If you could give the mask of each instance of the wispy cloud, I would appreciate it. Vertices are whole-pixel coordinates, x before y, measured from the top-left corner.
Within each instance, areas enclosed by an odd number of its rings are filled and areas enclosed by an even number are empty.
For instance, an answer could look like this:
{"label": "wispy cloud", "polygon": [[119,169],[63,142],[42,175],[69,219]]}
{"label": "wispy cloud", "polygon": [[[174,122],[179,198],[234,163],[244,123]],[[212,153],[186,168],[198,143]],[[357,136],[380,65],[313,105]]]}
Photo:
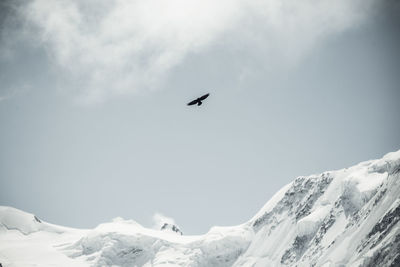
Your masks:
{"label": "wispy cloud", "polygon": [[191,0],[95,0],[84,1],[74,0],[32,0],[21,9],[21,16],[27,21],[34,40],[47,48],[60,70],[76,84],[79,90],[80,99],[86,103],[101,102],[109,97],[157,88],[173,68],[180,64],[192,53],[202,53],[223,39],[228,50],[232,46],[257,49],[266,57],[279,54],[282,61],[291,63],[299,61],[310,49],[330,35],[344,31],[359,24],[367,14],[368,6],[373,0],[318,0],[287,1],[283,0],[222,0],[218,1],[206,0],[201,1]]}
{"label": "wispy cloud", "polygon": [[9,88],[8,88],[5,90],[1,90],[4,92],[0,92],[0,103],[3,101],[25,93],[29,91],[30,90],[30,86],[26,84],[23,84],[17,87]]}

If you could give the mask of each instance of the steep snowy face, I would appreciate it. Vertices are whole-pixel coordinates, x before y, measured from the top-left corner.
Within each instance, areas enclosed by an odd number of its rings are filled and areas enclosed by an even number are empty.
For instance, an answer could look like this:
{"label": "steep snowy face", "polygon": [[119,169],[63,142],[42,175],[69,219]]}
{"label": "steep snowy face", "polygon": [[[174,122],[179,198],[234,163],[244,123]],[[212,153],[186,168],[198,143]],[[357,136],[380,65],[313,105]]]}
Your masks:
{"label": "steep snowy face", "polygon": [[298,177],[274,197],[250,222],[255,235],[249,247],[236,262],[235,266],[277,266],[281,265],[296,266],[335,266],[339,265],[366,266],[378,265],[383,266],[400,266],[400,155],[399,151],[394,153],[390,153],[380,160],[364,162],[353,167],[337,171],[328,172],[307,177]]}
{"label": "steep snowy face", "polygon": [[167,223],[159,230],[145,228],[134,221],[118,218],[111,222],[102,224],[92,230],[80,230],[61,227],[43,222],[34,216],[12,208],[0,207],[0,262],[8,266],[23,266],[35,264],[43,266],[225,266],[400,266],[400,151],[387,154],[383,159],[364,162],[350,168],[304,177],[299,177],[284,187],[251,219],[242,225],[231,227],[213,227],[207,234],[199,236],[184,236],[175,225]]}

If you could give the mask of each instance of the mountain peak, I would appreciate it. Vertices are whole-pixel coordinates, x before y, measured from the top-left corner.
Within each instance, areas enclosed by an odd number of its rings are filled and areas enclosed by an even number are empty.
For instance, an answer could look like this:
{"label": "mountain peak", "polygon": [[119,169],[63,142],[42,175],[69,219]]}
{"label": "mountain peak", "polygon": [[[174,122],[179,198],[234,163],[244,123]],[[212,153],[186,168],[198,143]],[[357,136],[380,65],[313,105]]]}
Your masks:
{"label": "mountain peak", "polygon": [[164,223],[164,225],[162,226],[160,230],[165,231],[167,231],[175,233],[182,235],[183,235],[182,231],[175,225],[174,224]]}

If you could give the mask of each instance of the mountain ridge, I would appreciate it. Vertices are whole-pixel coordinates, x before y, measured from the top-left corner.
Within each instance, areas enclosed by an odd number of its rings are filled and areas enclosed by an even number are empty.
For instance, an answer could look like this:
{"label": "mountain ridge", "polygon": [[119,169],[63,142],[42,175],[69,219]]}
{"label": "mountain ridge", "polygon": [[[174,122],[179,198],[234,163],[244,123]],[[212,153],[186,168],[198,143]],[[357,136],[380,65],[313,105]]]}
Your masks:
{"label": "mountain ridge", "polygon": [[23,266],[37,264],[41,266],[57,265],[62,266],[266,266],[374,266],[400,266],[400,151],[386,154],[382,159],[365,161],[348,168],[306,176],[300,176],[277,192],[250,220],[238,226],[222,227],[213,227],[205,235],[189,236],[146,228],[131,220],[116,219],[109,223],[103,223],[93,229],[83,230],[63,227],[49,224],[31,214],[9,207],[0,207],[0,262],[5,266]]}

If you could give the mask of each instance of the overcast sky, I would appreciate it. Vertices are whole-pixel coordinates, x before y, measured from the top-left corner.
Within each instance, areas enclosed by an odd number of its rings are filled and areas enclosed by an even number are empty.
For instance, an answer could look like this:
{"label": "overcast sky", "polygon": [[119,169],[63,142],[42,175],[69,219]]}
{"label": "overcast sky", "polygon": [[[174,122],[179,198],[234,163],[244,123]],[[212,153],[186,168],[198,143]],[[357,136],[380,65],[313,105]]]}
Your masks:
{"label": "overcast sky", "polygon": [[[163,214],[170,217],[188,234],[205,233],[212,225],[235,225],[250,219],[275,192],[298,176],[347,167],[362,161],[381,157],[388,152],[400,149],[400,22],[400,5],[395,1],[361,0],[304,0],[300,1],[276,0],[175,0],[97,1],[59,0],[1,1],[0,69],[0,205],[9,205],[32,213],[49,222],[73,227],[90,228],[118,216],[135,220],[148,227],[158,223]],[[185,103],[205,93],[211,94],[201,107],[188,107]]]}

